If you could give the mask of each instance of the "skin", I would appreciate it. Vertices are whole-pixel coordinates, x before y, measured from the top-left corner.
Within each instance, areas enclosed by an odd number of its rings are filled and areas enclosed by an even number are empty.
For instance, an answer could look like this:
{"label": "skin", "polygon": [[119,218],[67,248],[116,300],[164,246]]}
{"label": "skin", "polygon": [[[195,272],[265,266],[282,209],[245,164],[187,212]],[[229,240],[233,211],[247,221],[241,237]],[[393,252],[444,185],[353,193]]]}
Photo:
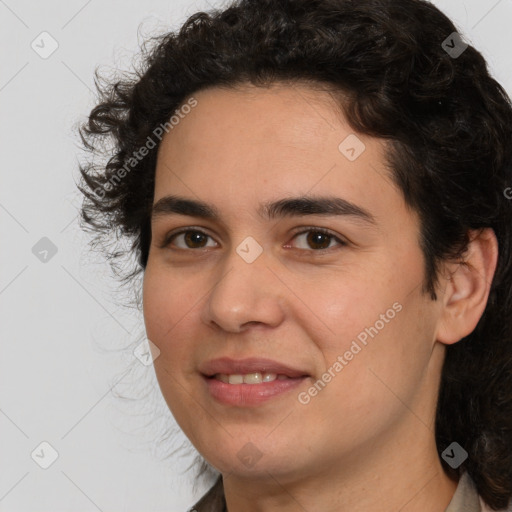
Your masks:
{"label": "skin", "polygon": [[[171,193],[217,206],[222,217],[216,221],[180,215],[155,215],[152,224],[152,239],[142,292],[147,336],[161,351],[154,364],[161,391],[177,422],[203,457],[223,474],[228,512],[267,511],[445,511],[457,486],[442,470],[434,435],[435,408],[446,344],[454,343],[473,330],[484,310],[497,258],[497,241],[491,229],[476,233],[464,265],[448,261],[442,268],[437,302],[421,292],[425,265],[419,243],[419,218],[405,204],[401,192],[391,183],[385,163],[384,141],[358,134],[367,148],[355,161],[349,161],[337,147],[353,130],[337,110],[331,94],[302,85],[275,84],[269,88],[206,89],[193,95],[199,103],[163,138],[158,154],[154,202]],[[234,358],[267,357],[307,371],[312,376],[297,389],[254,407],[231,407],[212,400],[197,367],[205,361],[225,355]],[[372,226],[350,216],[304,215],[267,220],[256,213],[261,202],[302,195],[337,195],[370,211],[377,223]],[[353,340],[397,302],[403,307],[306,406],[296,396],[311,387],[350,347]],[[166,235],[181,228],[197,228],[209,235],[195,245],[180,235],[164,248],[160,246]],[[334,238],[324,237],[322,251],[302,233],[307,228],[324,227],[349,245],[341,246]],[[235,250],[250,235],[264,250],[250,265]],[[236,455],[250,441],[263,456],[249,468]]]}

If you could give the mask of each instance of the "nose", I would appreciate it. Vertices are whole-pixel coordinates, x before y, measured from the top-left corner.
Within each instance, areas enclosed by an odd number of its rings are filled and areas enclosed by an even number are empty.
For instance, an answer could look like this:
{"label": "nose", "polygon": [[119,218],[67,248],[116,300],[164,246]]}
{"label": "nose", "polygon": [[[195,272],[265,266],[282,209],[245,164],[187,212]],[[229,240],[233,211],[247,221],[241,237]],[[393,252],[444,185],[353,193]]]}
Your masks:
{"label": "nose", "polygon": [[264,251],[253,263],[247,263],[234,249],[225,262],[215,284],[204,303],[201,314],[201,318],[204,323],[211,326],[216,326],[227,332],[237,333],[243,331],[253,324],[262,325],[269,327],[276,327],[284,320],[284,311],[285,289],[275,274],[276,271],[269,268],[267,259]]}

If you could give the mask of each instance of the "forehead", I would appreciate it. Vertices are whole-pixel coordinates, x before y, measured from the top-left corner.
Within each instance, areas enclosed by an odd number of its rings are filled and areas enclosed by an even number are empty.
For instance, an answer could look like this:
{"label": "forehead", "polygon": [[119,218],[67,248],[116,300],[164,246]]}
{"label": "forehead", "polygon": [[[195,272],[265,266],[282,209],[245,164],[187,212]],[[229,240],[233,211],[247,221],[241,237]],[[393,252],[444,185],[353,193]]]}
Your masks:
{"label": "forehead", "polygon": [[155,202],[167,195],[174,194],[202,200],[236,215],[237,209],[258,211],[262,203],[291,196],[318,195],[323,196],[335,194],[371,212],[377,218],[386,210],[398,210],[404,206],[401,194],[391,182],[386,164],[384,143],[377,139],[355,133],[343,115],[340,107],[331,92],[303,85],[280,84],[264,88],[245,86],[236,89],[212,88],[200,91],[192,95],[198,103],[164,137],[159,149],[156,173]]}
{"label": "forehead", "polygon": [[[228,155],[236,155],[238,148],[266,143],[270,146],[281,146],[281,151],[286,147],[294,146],[296,150],[305,150],[317,145],[319,138],[330,132],[344,130],[348,133],[353,131],[345,120],[332,92],[320,86],[315,87],[304,84],[288,84],[279,83],[266,87],[261,87],[245,84],[232,88],[214,87],[199,91],[193,95],[198,105],[188,114],[164,137],[163,146],[174,137],[176,143],[190,143],[191,130],[198,138],[194,142],[205,146],[212,144],[223,150],[229,149]],[[228,146],[233,141],[235,145]]]}

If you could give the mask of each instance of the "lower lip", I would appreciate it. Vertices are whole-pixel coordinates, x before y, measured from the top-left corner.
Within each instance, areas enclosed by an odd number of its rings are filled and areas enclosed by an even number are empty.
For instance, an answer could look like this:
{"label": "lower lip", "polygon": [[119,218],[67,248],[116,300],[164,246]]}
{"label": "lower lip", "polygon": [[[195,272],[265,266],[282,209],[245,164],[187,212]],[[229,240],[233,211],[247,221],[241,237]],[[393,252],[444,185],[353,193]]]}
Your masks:
{"label": "lower lip", "polygon": [[296,378],[292,378],[284,380],[277,380],[255,384],[228,384],[214,378],[204,377],[205,382],[212,397],[218,401],[224,404],[241,407],[258,405],[282,394],[297,388],[307,377]]}

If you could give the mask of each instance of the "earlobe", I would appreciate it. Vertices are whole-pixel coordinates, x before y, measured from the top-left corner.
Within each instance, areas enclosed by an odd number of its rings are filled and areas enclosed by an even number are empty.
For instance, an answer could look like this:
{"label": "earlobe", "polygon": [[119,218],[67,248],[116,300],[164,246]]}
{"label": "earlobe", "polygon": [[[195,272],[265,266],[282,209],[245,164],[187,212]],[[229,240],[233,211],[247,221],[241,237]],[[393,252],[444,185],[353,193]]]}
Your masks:
{"label": "earlobe", "polygon": [[471,333],[478,323],[485,309],[487,302],[498,259],[498,243],[494,232],[491,227],[479,230],[470,230],[470,242],[462,262],[447,263],[446,267],[449,273],[444,293],[440,298],[443,304],[437,331],[437,340],[442,343],[453,344]]}

